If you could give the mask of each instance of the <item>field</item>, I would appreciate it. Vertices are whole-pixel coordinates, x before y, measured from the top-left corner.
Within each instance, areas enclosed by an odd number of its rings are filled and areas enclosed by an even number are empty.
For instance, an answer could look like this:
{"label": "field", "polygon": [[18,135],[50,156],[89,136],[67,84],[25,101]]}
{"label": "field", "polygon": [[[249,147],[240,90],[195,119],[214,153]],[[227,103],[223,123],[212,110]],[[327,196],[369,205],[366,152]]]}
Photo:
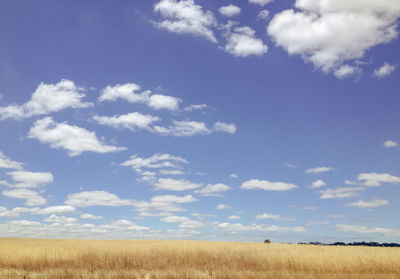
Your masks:
{"label": "field", "polygon": [[263,278],[400,278],[400,248],[319,246],[280,244],[217,242],[142,240],[55,240],[33,239],[0,239],[0,278],[47,278],[51,279],[84,278],[146,278],[150,279],[163,278],[188,278],[192,279],[219,278],[255,279]]}

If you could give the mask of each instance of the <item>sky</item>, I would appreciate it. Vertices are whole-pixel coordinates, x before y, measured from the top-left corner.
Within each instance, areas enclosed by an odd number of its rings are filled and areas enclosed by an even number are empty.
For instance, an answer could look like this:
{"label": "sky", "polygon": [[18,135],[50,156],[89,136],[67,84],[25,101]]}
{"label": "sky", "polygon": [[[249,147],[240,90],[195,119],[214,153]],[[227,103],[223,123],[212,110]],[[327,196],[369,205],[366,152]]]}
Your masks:
{"label": "sky", "polygon": [[400,2],[396,0],[294,0],[220,0],[50,1],[0,1],[0,237],[127,239],[181,239],[261,242],[265,239],[281,243],[356,241],[400,242],[400,94],[400,47],[399,34]]}

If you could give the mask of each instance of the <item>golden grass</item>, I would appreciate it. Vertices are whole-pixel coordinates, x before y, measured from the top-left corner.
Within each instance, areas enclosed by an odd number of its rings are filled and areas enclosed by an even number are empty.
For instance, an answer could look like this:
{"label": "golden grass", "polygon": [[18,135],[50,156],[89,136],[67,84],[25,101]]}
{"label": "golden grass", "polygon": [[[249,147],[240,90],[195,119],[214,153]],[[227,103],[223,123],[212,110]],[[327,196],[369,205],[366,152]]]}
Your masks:
{"label": "golden grass", "polygon": [[61,240],[27,239],[0,239],[0,278],[46,278],[50,279],[87,278],[131,278],[156,279],[160,278],[215,279],[232,278],[236,279],[287,278],[378,278],[400,278],[400,248],[319,246],[277,244],[185,241],[129,240]]}

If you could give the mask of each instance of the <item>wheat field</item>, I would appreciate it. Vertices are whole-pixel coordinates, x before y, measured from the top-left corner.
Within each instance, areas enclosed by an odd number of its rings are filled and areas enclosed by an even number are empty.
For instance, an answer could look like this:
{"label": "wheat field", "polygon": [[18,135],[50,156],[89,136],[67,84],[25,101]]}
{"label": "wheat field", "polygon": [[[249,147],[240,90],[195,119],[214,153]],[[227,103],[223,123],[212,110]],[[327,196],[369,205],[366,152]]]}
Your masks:
{"label": "wheat field", "polygon": [[278,244],[219,242],[185,241],[139,240],[60,240],[38,239],[0,239],[0,278],[46,278],[50,279],[87,278],[144,278],[148,279],[169,278],[201,279],[212,278],[218,279],[227,278],[247,279],[274,278],[400,278],[400,248],[323,246]]}

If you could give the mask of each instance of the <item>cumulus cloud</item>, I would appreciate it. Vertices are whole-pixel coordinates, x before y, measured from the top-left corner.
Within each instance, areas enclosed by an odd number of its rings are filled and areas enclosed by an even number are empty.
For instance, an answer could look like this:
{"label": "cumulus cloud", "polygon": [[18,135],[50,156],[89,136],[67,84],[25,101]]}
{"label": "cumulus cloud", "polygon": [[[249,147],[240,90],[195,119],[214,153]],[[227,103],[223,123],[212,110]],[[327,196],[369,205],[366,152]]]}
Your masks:
{"label": "cumulus cloud", "polygon": [[361,200],[356,202],[350,203],[349,202],[348,206],[353,207],[364,208],[368,209],[380,207],[386,205],[390,203],[386,200],[383,200],[375,199],[371,201],[365,201]]}
{"label": "cumulus cloud", "polygon": [[335,169],[331,167],[315,167],[317,168],[312,168],[305,170],[305,173],[310,174],[317,174],[325,172],[332,171]]}
{"label": "cumulus cloud", "polygon": [[309,188],[319,188],[324,186],[327,184],[323,181],[321,180],[317,180],[313,182]]}
{"label": "cumulus cloud", "polygon": [[132,168],[136,173],[143,174],[145,169],[160,169],[174,171],[180,170],[184,166],[182,165],[188,164],[187,160],[181,157],[168,154],[155,154],[151,156],[146,158],[140,157],[136,155],[131,156],[127,161],[121,163],[121,166],[127,166]]}
{"label": "cumulus cloud", "polygon": [[180,196],[172,195],[162,195],[158,196],[155,196],[151,198],[149,202],[145,201],[140,201],[136,202],[133,206],[140,212],[140,216],[171,216],[170,212],[176,212],[185,211],[185,209],[179,206],[180,204],[191,203],[198,200],[191,195]]}
{"label": "cumulus cloud", "polygon": [[219,211],[220,210],[230,209],[231,207],[231,206],[224,204],[220,204],[216,207]]}
{"label": "cumulus cloud", "polygon": [[368,187],[377,187],[382,185],[382,183],[391,183],[393,184],[400,183],[400,177],[394,176],[387,173],[363,173],[359,174],[358,179],[364,185]]}
{"label": "cumulus cloud", "polygon": [[43,220],[44,222],[57,223],[73,223],[77,222],[77,219],[75,218],[67,217],[63,216],[51,215]]}
{"label": "cumulus cloud", "polygon": [[182,101],[178,98],[170,96],[158,94],[151,94],[151,91],[145,91],[141,93],[135,93],[140,90],[140,86],[134,83],[127,83],[125,84],[118,84],[114,86],[110,85],[103,89],[98,99],[99,102],[111,101],[115,101],[119,99],[122,99],[130,103],[137,103],[144,104],[156,110],[165,109],[173,111],[179,109],[179,103]]}
{"label": "cumulus cloud", "polygon": [[250,231],[271,232],[279,232],[283,233],[292,232],[306,232],[307,230],[303,227],[284,227],[273,225],[268,226],[264,225],[254,224],[249,225],[245,225],[238,223],[219,223],[218,228],[228,231],[233,232],[246,231]]}
{"label": "cumulus cloud", "polygon": [[86,213],[85,214],[81,214],[80,217],[82,219],[87,219],[98,220],[103,218],[103,216],[98,216]]}
{"label": "cumulus cloud", "polygon": [[354,225],[341,224],[337,224],[336,226],[336,230],[344,232],[354,232],[362,234],[380,234],[386,236],[400,236],[400,230],[398,229],[391,229],[376,227],[370,227]]}
{"label": "cumulus cloud", "polygon": [[7,182],[7,186],[13,187],[28,188],[35,188],[39,186],[42,186],[51,182],[53,182],[53,176],[51,173],[47,172],[39,172],[19,171],[15,171],[11,172],[7,172],[6,174],[12,177],[12,179],[17,183],[13,184],[8,184]]}
{"label": "cumulus cloud", "polygon": [[379,68],[374,70],[374,77],[378,78],[379,79],[383,78],[389,75],[395,70],[396,66],[385,62],[384,65]]}
{"label": "cumulus cloud", "polygon": [[28,206],[36,206],[46,204],[47,200],[36,192],[28,189],[17,189],[13,190],[6,190],[2,192],[3,196],[26,200],[25,205]]}
{"label": "cumulus cloud", "polygon": [[251,4],[256,4],[262,6],[264,6],[269,3],[273,1],[274,0],[249,0],[248,2]]}
{"label": "cumulus cloud", "polygon": [[240,185],[242,189],[250,190],[259,189],[269,191],[285,191],[298,188],[298,186],[294,184],[290,183],[280,182],[273,182],[265,180],[252,179],[244,182]]}
{"label": "cumulus cloud", "polygon": [[60,214],[71,213],[75,212],[75,208],[71,206],[53,206],[49,207],[43,208],[36,207],[32,208],[20,207],[16,207],[10,210],[6,210],[6,208],[4,208],[0,207],[0,216],[5,217],[19,217],[20,215],[21,214],[28,213],[36,215],[43,215]]}
{"label": "cumulus cloud", "polygon": [[360,72],[360,69],[358,67],[352,66],[346,64],[341,66],[337,69],[334,71],[334,75],[340,79],[348,78],[349,77],[355,75]]}
{"label": "cumulus cloud", "polygon": [[205,104],[197,104],[193,105],[190,105],[184,108],[185,111],[202,110],[207,108],[209,107]]}
{"label": "cumulus cloud", "polygon": [[73,108],[77,109],[82,108],[87,108],[92,106],[92,104],[87,102],[82,102],[82,98],[86,95],[83,93],[84,89],[75,85],[74,82],[63,78],[61,81],[55,84],[49,84],[41,83],[32,95],[29,101],[22,105],[13,104],[5,107],[0,107],[0,119],[2,120],[10,118],[19,120],[25,118],[27,118],[38,115],[45,115],[51,113],[60,111],[69,108]]}
{"label": "cumulus cloud", "polygon": [[226,52],[238,57],[246,57],[252,55],[260,56],[266,53],[268,49],[267,45],[260,39],[255,37],[255,31],[251,28],[247,26],[243,26],[241,27],[237,27],[232,30],[228,29],[225,34],[227,42],[224,48]]}
{"label": "cumulus cloud", "polygon": [[174,120],[172,125],[166,127],[162,126],[154,126],[152,131],[155,133],[165,136],[173,136],[182,137],[198,135],[206,135],[211,133],[211,131],[206,125],[204,122],[190,121],[180,121]]}
{"label": "cumulus cloud", "polygon": [[126,150],[126,148],[103,144],[97,137],[96,134],[78,126],[73,126],[66,123],[56,123],[50,116],[36,121],[31,128],[27,137],[37,139],[41,142],[50,144],[50,148],[62,148],[68,150],[68,154],[71,156],[76,156],[84,152],[92,152],[101,153],[116,152]]}
{"label": "cumulus cloud", "polygon": [[184,0],[180,1],[172,0],[162,0],[154,6],[154,12],[158,12],[164,20],[155,23],[157,26],[170,32],[181,34],[190,34],[203,37],[215,43],[217,42],[217,40],[212,29],[212,28],[217,26],[217,22],[214,15],[211,11],[203,11],[203,8],[199,5],[195,4],[194,0]]}
{"label": "cumulus cloud", "polygon": [[388,148],[392,148],[397,146],[398,145],[397,142],[390,140],[386,140],[388,141],[385,141],[383,145],[384,145],[384,147]]}
{"label": "cumulus cloud", "polygon": [[265,9],[266,10],[262,10],[258,13],[257,18],[258,19],[266,19],[268,18],[270,13],[269,11]]}
{"label": "cumulus cloud", "polygon": [[76,207],[101,206],[128,206],[133,204],[133,201],[131,200],[120,199],[119,197],[114,194],[104,191],[85,191],[80,193],[69,194],[66,199],[65,204],[70,205]]}
{"label": "cumulus cloud", "polygon": [[317,0],[296,0],[295,9],[285,10],[275,15],[267,28],[268,33],[278,46],[282,47],[291,55],[299,55],[307,62],[311,62],[316,67],[326,72],[337,70],[346,62],[350,62],[362,58],[369,49],[377,45],[390,42],[397,37],[397,21],[400,15],[400,2],[392,0],[372,1],[356,0],[352,1],[336,0],[321,1]]}
{"label": "cumulus cloud", "polygon": [[241,219],[241,217],[237,215],[230,215],[232,216],[228,216],[227,219],[232,220],[237,220]]}
{"label": "cumulus cloud", "polygon": [[226,123],[219,121],[215,123],[213,129],[215,131],[224,132],[232,134],[234,134],[236,131],[237,130],[235,124],[231,123]]}
{"label": "cumulus cloud", "polygon": [[184,179],[161,178],[160,178],[159,178],[155,184],[154,182],[155,189],[158,190],[180,191],[183,191],[195,189],[200,187],[203,185],[200,183],[195,183],[188,181]]}
{"label": "cumulus cloud", "polygon": [[229,175],[231,176],[230,177],[235,179],[238,178],[238,175],[234,173],[233,173]]}
{"label": "cumulus cloud", "polygon": [[233,17],[239,15],[241,11],[241,9],[237,6],[231,4],[229,5],[220,7],[218,10],[220,14],[226,17]]}
{"label": "cumulus cloud", "polygon": [[11,160],[0,151],[0,168],[9,169],[21,170],[22,168],[23,163]]}
{"label": "cumulus cloud", "polygon": [[358,195],[358,191],[364,190],[364,188],[362,187],[338,187],[340,188],[322,190],[320,191],[321,195],[320,198],[323,199],[329,199],[342,198],[346,198],[353,197]]}
{"label": "cumulus cloud", "polygon": [[230,188],[229,186],[222,183],[219,183],[215,184],[208,184],[203,188],[199,190],[194,191],[194,193],[206,196],[219,196],[221,192],[223,192],[229,190]]}
{"label": "cumulus cloud", "polygon": [[113,127],[119,129],[127,129],[132,131],[137,128],[144,129],[148,130],[153,123],[161,119],[158,117],[147,114],[142,114],[138,112],[132,112],[127,114],[110,116],[101,116],[95,115],[92,119],[99,124],[108,126]]}
{"label": "cumulus cloud", "polygon": [[263,213],[265,214],[257,215],[256,215],[255,219],[269,219],[277,221],[295,221],[295,218],[289,217],[283,217],[279,215],[275,214]]}

